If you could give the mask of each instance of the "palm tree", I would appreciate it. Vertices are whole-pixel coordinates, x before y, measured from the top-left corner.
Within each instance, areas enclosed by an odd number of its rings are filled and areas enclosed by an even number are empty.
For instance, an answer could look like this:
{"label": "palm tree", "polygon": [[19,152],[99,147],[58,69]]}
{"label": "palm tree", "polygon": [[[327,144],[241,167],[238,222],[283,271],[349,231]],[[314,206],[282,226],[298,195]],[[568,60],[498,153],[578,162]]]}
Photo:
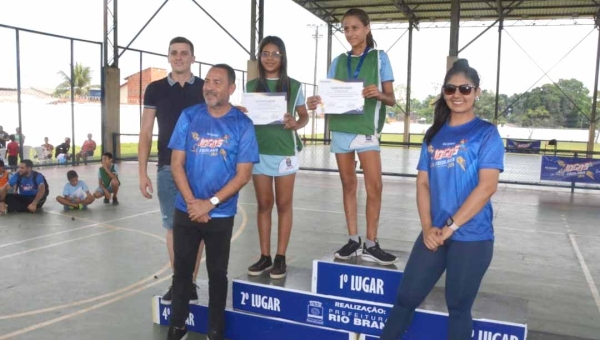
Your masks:
{"label": "palm tree", "polygon": [[[74,79],[73,83],[74,95],[77,96],[85,96],[89,93],[89,89],[93,86],[90,85],[91,81],[91,72],[90,67],[84,66],[82,64],[76,63],[76,64],[73,70]],[[63,71],[59,71],[58,74],[63,78],[63,82],[56,87],[54,94],[56,96],[71,97],[71,83],[70,72],[68,74]]]}

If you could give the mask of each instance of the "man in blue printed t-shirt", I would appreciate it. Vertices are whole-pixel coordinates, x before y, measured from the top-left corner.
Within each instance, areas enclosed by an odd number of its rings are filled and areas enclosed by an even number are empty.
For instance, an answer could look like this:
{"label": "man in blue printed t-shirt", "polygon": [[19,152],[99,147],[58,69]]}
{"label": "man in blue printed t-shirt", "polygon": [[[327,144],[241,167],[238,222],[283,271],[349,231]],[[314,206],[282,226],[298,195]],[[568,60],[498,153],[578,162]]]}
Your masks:
{"label": "man in blue printed t-shirt", "polygon": [[[31,160],[25,159],[19,165],[19,169],[17,173],[10,177],[8,185],[0,190],[0,214],[11,212],[30,212],[34,213],[43,206],[49,193],[46,180],[42,174],[32,170],[33,164]],[[13,190],[9,194],[9,189]]]}
{"label": "man in blue printed t-shirt", "polygon": [[259,161],[258,147],[252,121],[243,113],[229,103],[229,99],[235,90],[235,72],[229,65],[220,64],[212,67],[206,76],[203,91],[206,103],[192,106],[183,111],[173,132],[169,145],[172,150],[171,167],[173,177],[179,191],[176,198],[173,225],[175,258],[174,262],[173,291],[171,324],[167,340],[181,340],[188,335],[184,325],[189,313],[189,302],[192,289],[192,276],[199,244],[203,240],[205,244],[209,287],[208,338],[212,340],[223,340],[225,327],[224,315],[228,285],[227,274],[234,217],[237,211],[238,192],[250,181],[253,164]]}

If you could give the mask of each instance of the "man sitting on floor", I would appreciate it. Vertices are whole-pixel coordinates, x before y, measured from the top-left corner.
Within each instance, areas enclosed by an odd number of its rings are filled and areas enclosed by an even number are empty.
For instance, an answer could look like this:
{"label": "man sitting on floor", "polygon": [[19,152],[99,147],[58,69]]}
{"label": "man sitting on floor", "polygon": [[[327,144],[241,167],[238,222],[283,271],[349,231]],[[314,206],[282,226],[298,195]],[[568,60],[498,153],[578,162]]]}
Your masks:
{"label": "man sitting on floor", "polygon": [[[43,206],[49,193],[48,185],[44,176],[39,172],[32,170],[33,164],[31,160],[25,159],[20,163],[18,172],[9,179],[8,185],[0,190],[0,215],[9,212],[30,212],[34,213]],[[12,188],[12,193],[8,193],[10,188]]]}

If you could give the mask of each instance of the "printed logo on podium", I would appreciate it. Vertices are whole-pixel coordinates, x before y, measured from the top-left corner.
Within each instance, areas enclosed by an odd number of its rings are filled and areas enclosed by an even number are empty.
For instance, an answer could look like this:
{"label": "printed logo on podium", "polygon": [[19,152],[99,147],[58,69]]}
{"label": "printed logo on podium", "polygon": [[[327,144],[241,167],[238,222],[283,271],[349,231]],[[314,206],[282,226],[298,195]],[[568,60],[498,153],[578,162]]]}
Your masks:
{"label": "printed logo on podium", "polygon": [[318,301],[314,301],[310,300],[308,305],[307,308],[307,322],[323,325],[323,318],[324,314],[323,307],[322,303]]}

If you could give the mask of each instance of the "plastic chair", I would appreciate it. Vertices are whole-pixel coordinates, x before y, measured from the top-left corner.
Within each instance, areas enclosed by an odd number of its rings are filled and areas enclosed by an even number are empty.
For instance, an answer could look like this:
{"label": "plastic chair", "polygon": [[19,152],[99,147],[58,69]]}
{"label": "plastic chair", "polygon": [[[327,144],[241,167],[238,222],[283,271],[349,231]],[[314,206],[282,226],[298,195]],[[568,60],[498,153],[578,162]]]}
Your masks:
{"label": "plastic chair", "polygon": [[34,152],[34,154],[33,158],[36,159],[39,164],[46,164],[50,161],[49,160],[47,157],[47,153],[45,148],[41,146],[39,146],[33,148]]}
{"label": "plastic chair", "polygon": [[30,146],[23,146],[23,159],[31,159],[31,150],[34,149]]}

